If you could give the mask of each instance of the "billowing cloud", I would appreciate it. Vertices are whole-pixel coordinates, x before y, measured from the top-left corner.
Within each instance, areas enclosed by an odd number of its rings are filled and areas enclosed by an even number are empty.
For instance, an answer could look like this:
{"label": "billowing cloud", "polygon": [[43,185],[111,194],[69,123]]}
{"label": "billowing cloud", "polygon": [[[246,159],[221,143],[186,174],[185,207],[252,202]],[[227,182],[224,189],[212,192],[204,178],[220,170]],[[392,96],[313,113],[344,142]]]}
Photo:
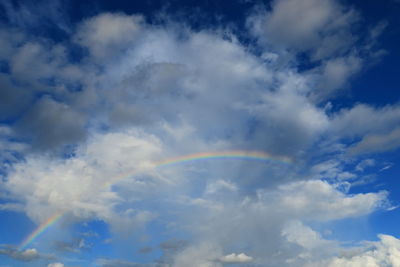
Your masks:
{"label": "billowing cloud", "polygon": [[[164,255],[148,264],[123,259],[106,259],[99,254],[97,263],[102,266],[222,266],[226,264],[257,264],[263,266],[299,266],[323,261],[325,265],[369,260],[373,255],[376,264],[394,263],[396,238],[386,236],[358,255],[338,257],[342,245],[336,240],[326,240],[312,225],[323,225],[350,218],[356,219],[390,207],[389,191],[349,193],[350,187],[362,179],[361,174],[376,162],[372,159],[362,161],[357,155],[366,152],[382,152],[397,147],[399,108],[395,105],[377,108],[363,103],[339,110],[326,103],[335,92],[347,86],[349,80],[363,69],[365,63],[376,51],[373,45],[380,31],[359,42],[353,27],[362,20],[357,12],[334,0],[275,0],[269,10],[249,15],[248,26],[255,44],[242,43],[238,37],[222,25],[214,29],[193,30],[188,25],[167,21],[161,26],[148,23],[143,16],[120,13],[101,13],[78,23],[61,44],[33,38],[22,30],[11,30],[1,26],[0,51],[1,60],[7,62],[8,70],[0,74],[0,112],[5,124],[0,126],[0,149],[6,165],[1,185],[10,202],[0,204],[0,209],[25,212],[35,223],[42,223],[55,214],[64,213],[63,227],[76,222],[100,220],[110,227],[111,234],[120,233],[130,241],[140,242],[147,239],[155,224],[164,232],[180,233],[184,238],[162,242],[159,248]],[[269,159],[212,158],[164,165],[159,163],[198,153],[252,150],[268,153]],[[1,253],[23,260],[33,260],[40,256],[35,249],[19,251],[2,247]],[[77,252],[86,245],[84,240],[55,242],[57,251]],[[306,53],[312,67],[298,71],[300,53]],[[75,46],[82,50],[78,58],[70,59]],[[60,263],[50,263],[48,267],[65,266]]]}
{"label": "billowing cloud", "polygon": [[320,266],[322,265],[332,267],[337,267],[341,266],[350,267],[358,267],[365,266],[378,267],[400,266],[400,240],[392,236],[388,235],[380,235],[379,238],[380,240],[376,242],[370,242],[359,248],[354,250],[355,251],[344,252],[342,256],[335,257],[331,259],[316,263],[308,264],[304,266]]}

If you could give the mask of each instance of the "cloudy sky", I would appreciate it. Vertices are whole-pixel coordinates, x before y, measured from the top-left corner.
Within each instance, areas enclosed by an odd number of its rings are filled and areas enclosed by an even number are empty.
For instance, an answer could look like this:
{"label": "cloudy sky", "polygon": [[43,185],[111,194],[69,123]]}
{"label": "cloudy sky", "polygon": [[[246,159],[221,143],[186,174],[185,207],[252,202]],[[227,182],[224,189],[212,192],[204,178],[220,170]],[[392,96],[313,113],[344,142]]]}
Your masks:
{"label": "cloudy sky", "polygon": [[393,0],[311,0],[157,1],[0,0],[0,267],[133,267],[221,267],[225,266],[282,267],[288,266],[370,267],[400,266],[400,182],[400,88],[398,84],[400,52],[400,2]]}

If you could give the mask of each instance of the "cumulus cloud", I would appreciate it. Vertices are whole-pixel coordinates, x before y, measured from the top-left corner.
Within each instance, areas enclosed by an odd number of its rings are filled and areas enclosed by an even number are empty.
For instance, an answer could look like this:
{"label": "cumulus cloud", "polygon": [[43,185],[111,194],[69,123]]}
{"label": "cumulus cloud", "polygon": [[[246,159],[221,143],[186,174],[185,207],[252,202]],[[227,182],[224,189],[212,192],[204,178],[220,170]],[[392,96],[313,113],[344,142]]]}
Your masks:
{"label": "cumulus cloud", "polygon": [[[331,185],[325,182],[319,180],[317,181],[310,181],[298,182],[281,186],[280,191],[272,193],[279,197],[279,201],[283,207],[284,210],[291,212],[291,214],[297,214],[301,216],[323,220],[329,220],[336,219],[359,216],[370,213],[374,209],[387,205],[386,201],[387,192],[370,193],[362,194],[357,194],[353,196],[349,196],[337,190]],[[268,193],[264,195],[266,193],[260,195],[263,198],[268,199]]]}
{"label": "cumulus cloud", "polygon": [[337,267],[341,266],[350,267],[358,267],[365,266],[378,267],[400,266],[400,240],[392,236],[388,235],[379,235],[379,241],[375,242],[369,242],[364,246],[359,248],[353,252],[348,253],[344,252],[342,256],[334,257],[334,258],[316,263],[307,264],[306,266],[320,266],[322,265],[332,267]]}
{"label": "cumulus cloud", "polygon": [[219,259],[222,263],[232,264],[239,263],[248,263],[253,261],[253,258],[243,253],[235,254],[237,253],[233,253],[224,256]]}
{"label": "cumulus cloud", "polygon": [[[118,13],[103,13],[81,21],[68,37],[70,42],[87,52],[71,62],[68,42],[56,44],[49,41],[34,40],[23,32],[0,29],[0,56],[9,66],[9,71],[0,74],[0,111],[3,120],[12,122],[0,128],[0,148],[14,155],[1,186],[12,196],[13,203],[0,204],[0,209],[22,210],[38,224],[60,211],[72,222],[99,219],[111,226],[111,232],[122,232],[130,239],[131,233],[144,231],[151,221],[166,225],[166,231],[181,232],[191,237],[186,241],[178,240],[161,243],[162,257],[154,262],[145,264],[119,259],[99,259],[98,264],[104,266],[217,266],[246,263],[275,266],[295,266],[332,257],[340,247],[338,242],[325,239],[307,224],[311,222],[323,223],[366,215],[389,206],[388,191],[348,194],[348,180],[360,178],[347,169],[340,156],[350,148],[346,140],[361,139],[350,150],[377,152],[389,149],[398,135],[399,110],[397,105],[377,108],[362,103],[333,113],[315,102],[329,98],[334,91],[345,86],[349,79],[362,69],[364,60],[357,51],[356,36],[352,34],[354,24],[360,21],[358,13],[333,0],[277,0],[272,2],[271,9],[249,17],[249,26],[265,52],[261,57],[232,33],[229,38],[220,33],[225,29],[195,31],[185,26],[184,30],[168,23],[161,27],[147,23],[143,16]],[[271,154],[271,161],[213,160],[163,166],[157,166],[165,160],[194,153],[231,150],[258,150]],[[298,71],[297,53],[307,53],[317,67],[302,72]],[[75,242],[57,242],[58,250],[75,252],[84,247],[83,239]],[[1,252],[15,258],[34,260],[36,250],[19,252],[4,248]],[[366,169],[372,163],[365,162],[355,166],[356,172]],[[331,261],[351,260],[337,257]],[[60,263],[53,263],[48,266],[65,266]],[[332,152],[340,155],[332,160]],[[291,64],[282,63],[288,57]],[[321,149],[326,143],[329,149]]]}
{"label": "cumulus cloud", "polygon": [[[55,211],[71,212],[80,217],[97,216],[101,218],[114,218],[117,225],[124,225],[124,220],[116,217],[112,214],[113,206],[120,202],[117,194],[111,190],[111,185],[117,182],[128,173],[139,173],[147,168],[146,161],[137,161],[150,157],[159,151],[157,138],[150,136],[142,136],[146,139],[136,138],[131,134],[116,133],[103,136],[95,137],[93,143],[81,148],[75,157],[54,161],[51,167],[48,165],[49,157],[32,157],[25,163],[15,165],[13,173],[9,175],[8,186],[9,190],[18,196],[22,197],[22,201],[26,203],[27,211],[30,216],[37,221],[44,220],[46,216],[51,216]],[[132,210],[125,214],[131,221],[136,219],[146,221],[147,213],[136,212]]]}

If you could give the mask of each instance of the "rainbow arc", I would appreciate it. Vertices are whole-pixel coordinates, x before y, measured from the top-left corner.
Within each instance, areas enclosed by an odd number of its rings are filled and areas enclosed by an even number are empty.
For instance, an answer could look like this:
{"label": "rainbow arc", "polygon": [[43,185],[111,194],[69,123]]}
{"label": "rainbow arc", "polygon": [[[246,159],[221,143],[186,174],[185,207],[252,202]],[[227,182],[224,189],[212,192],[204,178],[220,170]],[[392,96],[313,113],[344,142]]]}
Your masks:
{"label": "rainbow arc", "polygon": [[[174,157],[159,161],[155,161],[152,165],[155,167],[163,167],[190,162],[202,161],[211,160],[222,160],[226,159],[233,160],[247,160],[265,162],[265,163],[270,162],[280,164],[291,164],[292,162],[289,158],[285,157],[274,156],[264,152],[254,151],[250,151],[237,150],[233,151],[213,152],[208,152],[192,154],[176,157]],[[37,238],[42,234],[50,227],[62,218],[65,212],[58,212],[53,215],[36,228],[34,231],[23,240],[19,247],[19,250],[22,250],[26,248]],[[128,174],[112,179],[112,183],[115,183],[120,180],[128,178],[134,175],[137,172],[135,171]],[[109,185],[111,183],[106,183],[105,186]]]}

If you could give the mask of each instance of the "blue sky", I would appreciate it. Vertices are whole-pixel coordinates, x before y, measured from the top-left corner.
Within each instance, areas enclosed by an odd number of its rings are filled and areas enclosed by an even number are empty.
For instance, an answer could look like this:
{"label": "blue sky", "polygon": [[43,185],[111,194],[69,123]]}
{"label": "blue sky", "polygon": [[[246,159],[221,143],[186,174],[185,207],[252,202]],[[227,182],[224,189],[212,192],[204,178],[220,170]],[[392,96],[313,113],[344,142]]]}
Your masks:
{"label": "blue sky", "polygon": [[311,266],[400,266],[399,204],[400,91],[398,86],[400,31],[400,2],[395,0],[373,1],[306,0],[238,1],[12,1],[0,0],[0,221],[0,266],[95,267],[134,267]]}

